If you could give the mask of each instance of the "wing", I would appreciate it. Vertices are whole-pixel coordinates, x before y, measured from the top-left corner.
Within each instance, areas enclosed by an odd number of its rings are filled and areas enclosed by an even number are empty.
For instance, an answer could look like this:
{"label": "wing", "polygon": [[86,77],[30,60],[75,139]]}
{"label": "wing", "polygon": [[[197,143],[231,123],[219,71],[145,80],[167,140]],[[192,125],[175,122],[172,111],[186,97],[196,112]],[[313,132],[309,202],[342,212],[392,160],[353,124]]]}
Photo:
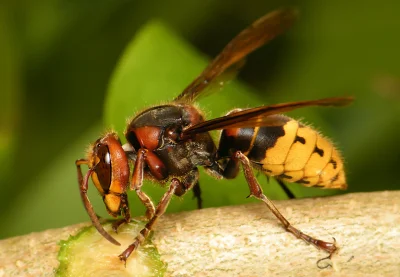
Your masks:
{"label": "wing", "polygon": [[342,106],[350,104],[354,99],[351,97],[335,97],[333,98],[326,98],[317,100],[293,102],[279,104],[267,106],[263,106],[244,110],[229,114],[225,116],[210,120],[197,124],[183,131],[183,135],[191,135],[214,130],[232,128],[238,128],[262,126],[270,126],[279,125],[280,123],[268,116],[275,114],[287,112],[296,109],[309,106]]}
{"label": "wing", "polygon": [[219,76],[228,68],[240,62],[245,57],[252,52],[289,28],[292,24],[297,16],[297,11],[293,9],[282,9],[271,12],[259,19],[246,29],[237,35],[208,66],[178,97],[176,97],[174,101],[184,102],[189,103],[195,101],[197,97],[201,95],[206,87]]}

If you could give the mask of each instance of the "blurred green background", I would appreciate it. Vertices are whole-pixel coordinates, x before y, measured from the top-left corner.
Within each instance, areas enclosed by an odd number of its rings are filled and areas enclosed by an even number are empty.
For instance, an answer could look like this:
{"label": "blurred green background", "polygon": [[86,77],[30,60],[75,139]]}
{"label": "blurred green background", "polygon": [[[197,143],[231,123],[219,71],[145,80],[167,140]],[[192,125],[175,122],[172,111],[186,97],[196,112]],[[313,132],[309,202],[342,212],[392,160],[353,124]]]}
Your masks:
{"label": "blurred green background", "polygon": [[[152,1],[104,0],[94,1],[39,0],[35,1],[1,1],[0,6],[0,76],[2,108],[0,112],[0,238],[23,234],[85,221],[89,221],[79,197],[74,161],[85,156],[86,147],[110,127],[122,132],[126,117],[147,106],[166,102],[178,94],[204,67],[208,58],[216,55],[230,39],[256,19],[269,11],[284,6],[294,6],[300,10],[299,20],[289,31],[252,55],[239,76],[240,81],[227,85],[223,91],[203,99],[199,103],[210,117],[222,115],[230,108],[344,95],[354,95],[357,101],[349,107],[338,109],[307,108],[289,114],[311,124],[333,139],[345,157],[349,192],[400,189],[398,171],[400,167],[400,36],[399,1],[304,1],[213,1],[209,0],[183,1]],[[202,176],[201,182],[205,207],[253,202],[245,197],[249,193],[242,177],[234,182],[218,181]],[[190,192],[184,199],[173,199],[169,212],[196,208]],[[290,185],[297,197],[331,194],[335,192]],[[275,200],[285,197],[273,181],[268,185],[265,177],[260,176],[265,192]],[[104,207],[93,186],[90,186],[90,197],[99,214],[106,215]],[[164,190],[147,183],[145,188],[157,202]],[[143,209],[132,192],[130,202],[134,216],[142,214]]]}

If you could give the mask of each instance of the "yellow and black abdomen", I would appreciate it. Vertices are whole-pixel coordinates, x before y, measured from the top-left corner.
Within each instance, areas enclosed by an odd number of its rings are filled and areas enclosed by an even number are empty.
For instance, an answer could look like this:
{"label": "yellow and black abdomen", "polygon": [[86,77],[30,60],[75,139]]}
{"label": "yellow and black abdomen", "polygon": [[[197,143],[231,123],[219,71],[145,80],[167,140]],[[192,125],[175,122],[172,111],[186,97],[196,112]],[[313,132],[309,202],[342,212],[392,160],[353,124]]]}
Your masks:
{"label": "yellow and black abdomen", "polygon": [[331,142],[309,126],[304,125],[295,120],[285,116],[279,115],[270,116],[271,122],[270,126],[245,128],[235,128],[223,130],[221,134],[219,153],[219,157],[227,157],[231,155],[236,151],[240,151],[245,154],[256,168],[262,171],[266,174],[287,182],[295,182],[300,183],[306,186],[319,186],[325,188],[347,189],[342,158]]}

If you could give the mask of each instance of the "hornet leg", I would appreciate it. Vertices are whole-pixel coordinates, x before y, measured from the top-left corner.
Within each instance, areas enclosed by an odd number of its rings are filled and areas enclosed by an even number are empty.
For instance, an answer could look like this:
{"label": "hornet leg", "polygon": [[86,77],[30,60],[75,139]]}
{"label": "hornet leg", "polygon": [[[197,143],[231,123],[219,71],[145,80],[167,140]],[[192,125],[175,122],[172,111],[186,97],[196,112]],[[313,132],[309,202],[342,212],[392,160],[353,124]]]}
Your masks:
{"label": "hornet leg", "polygon": [[287,231],[293,234],[297,237],[315,246],[316,248],[321,249],[329,253],[329,257],[337,250],[335,243],[331,243],[316,239],[309,236],[305,234],[291,225],[288,221],[279,211],[271,201],[264,195],[260,186],[257,180],[254,175],[249,159],[242,153],[238,150],[234,155],[233,159],[239,160],[242,164],[243,169],[250,191],[250,195],[264,202],[267,206],[272,212],[280,221],[284,226]]}
{"label": "hornet leg", "polygon": [[197,207],[198,209],[202,209],[202,203],[203,201],[201,197],[201,188],[199,184],[199,181],[197,181],[193,187],[194,198],[198,199],[197,200]]}
{"label": "hornet leg", "polygon": [[159,217],[164,214],[167,207],[170,201],[176,190],[181,184],[180,180],[173,178],[170,185],[168,190],[163,196],[156,208],[153,216],[148,222],[135,239],[133,243],[124,251],[119,255],[120,260],[126,262],[127,258],[135,251],[140,244],[142,244],[150,233],[154,225]]}
{"label": "hornet leg", "polygon": [[289,200],[290,199],[294,199],[296,198],[295,196],[289,189],[283,181],[279,179],[275,179],[285,193]]}
{"label": "hornet leg", "polygon": [[134,168],[131,181],[130,189],[135,191],[140,200],[144,205],[146,208],[146,218],[150,219],[154,216],[155,210],[154,205],[152,201],[148,195],[141,190],[143,184],[145,161],[145,157],[147,150],[141,148],[138,152],[137,157]]}
{"label": "hornet leg", "polygon": [[116,245],[120,245],[120,243],[114,239],[111,235],[106,232],[102,226],[89,200],[87,195],[88,185],[88,181],[90,177],[94,170],[93,168],[88,170],[85,176],[83,177],[81,166],[83,164],[88,164],[87,160],[82,159],[75,162],[77,170],[78,179],[80,194],[85,208],[91,220],[93,225],[98,231],[102,236],[112,243]]}

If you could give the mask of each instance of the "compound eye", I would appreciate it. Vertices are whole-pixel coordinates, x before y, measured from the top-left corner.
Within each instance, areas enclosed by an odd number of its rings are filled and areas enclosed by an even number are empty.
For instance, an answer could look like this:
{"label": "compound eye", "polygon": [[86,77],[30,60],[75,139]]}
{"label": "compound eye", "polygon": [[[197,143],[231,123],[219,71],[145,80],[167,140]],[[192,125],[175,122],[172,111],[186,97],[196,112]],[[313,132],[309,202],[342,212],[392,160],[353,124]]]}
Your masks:
{"label": "compound eye", "polygon": [[108,148],[107,145],[103,144],[98,144],[96,145],[97,155],[96,154],[98,163],[95,166],[95,171],[100,184],[104,192],[108,192],[111,182],[111,156]]}

